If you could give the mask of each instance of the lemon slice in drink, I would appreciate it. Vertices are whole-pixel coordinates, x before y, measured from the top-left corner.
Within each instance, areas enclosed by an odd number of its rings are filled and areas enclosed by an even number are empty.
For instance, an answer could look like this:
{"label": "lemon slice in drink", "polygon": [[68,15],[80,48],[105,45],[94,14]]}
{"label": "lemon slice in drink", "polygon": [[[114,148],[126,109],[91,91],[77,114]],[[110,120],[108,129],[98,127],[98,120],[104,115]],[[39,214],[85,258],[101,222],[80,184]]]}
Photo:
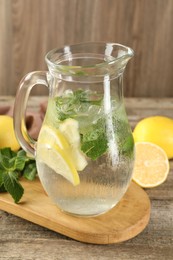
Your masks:
{"label": "lemon slice in drink", "polygon": [[56,173],[61,175],[69,181],[74,185],[78,185],[80,182],[79,176],[72,159],[71,156],[70,145],[60,131],[58,130],[45,125],[46,126],[43,126],[40,132],[38,141],[37,146],[37,159],[40,161],[44,162],[49,167],[55,171]]}
{"label": "lemon slice in drink", "polygon": [[83,153],[80,149],[80,139],[79,128],[79,124],[77,120],[70,118],[69,118],[65,120],[59,126],[59,130],[64,136],[70,145],[71,149],[71,155],[72,157],[77,170],[80,171],[81,171],[86,167],[87,163],[87,161]]}
{"label": "lemon slice in drink", "polygon": [[136,155],[134,168],[133,175],[133,180],[139,185],[144,188],[150,188],[155,187],[163,183],[166,179],[169,172],[169,162],[166,154],[164,150],[158,146],[152,143],[148,142],[137,142],[135,145],[136,151]]}

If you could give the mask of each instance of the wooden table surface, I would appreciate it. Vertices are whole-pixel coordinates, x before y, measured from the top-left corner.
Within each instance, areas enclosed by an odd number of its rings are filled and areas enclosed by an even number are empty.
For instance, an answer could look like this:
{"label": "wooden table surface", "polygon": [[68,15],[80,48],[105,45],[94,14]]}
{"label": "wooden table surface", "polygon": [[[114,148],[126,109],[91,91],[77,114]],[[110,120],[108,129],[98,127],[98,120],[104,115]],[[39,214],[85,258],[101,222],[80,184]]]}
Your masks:
{"label": "wooden table surface", "polygon": [[[93,260],[98,259],[139,260],[143,259],[166,260],[173,259],[173,160],[170,161],[171,170],[165,183],[156,188],[146,189],[146,191],[151,201],[151,217],[148,225],[143,232],[131,240],[117,244],[105,245],[97,245],[81,243],[57,233],[29,222],[25,220],[0,210],[0,259],[5,260],[9,259],[12,260],[55,260],[59,259],[68,260],[72,259],[77,260],[89,259]],[[156,99],[134,98],[127,98],[125,102],[130,123],[133,128],[139,120],[145,117],[153,115],[163,115],[173,118],[173,98]],[[31,97],[28,106],[30,110],[38,111],[38,105],[45,97],[40,98],[36,97]],[[13,105],[14,97],[0,97],[0,106],[9,104]]]}

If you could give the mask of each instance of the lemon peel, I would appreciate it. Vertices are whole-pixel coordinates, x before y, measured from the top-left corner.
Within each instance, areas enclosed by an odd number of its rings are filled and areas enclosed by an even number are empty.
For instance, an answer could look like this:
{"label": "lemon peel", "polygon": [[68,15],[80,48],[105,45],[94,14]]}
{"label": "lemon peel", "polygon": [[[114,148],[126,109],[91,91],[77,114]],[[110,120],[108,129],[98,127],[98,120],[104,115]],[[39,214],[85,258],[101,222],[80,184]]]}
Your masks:
{"label": "lemon peel", "polygon": [[9,116],[5,115],[0,115],[0,148],[10,147],[11,149],[11,150],[15,151],[19,150],[20,146],[20,145],[16,138],[13,125],[13,118]]}
{"label": "lemon peel", "polygon": [[173,158],[173,119],[171,118],[166,117],[162,116],[151,116],[153,117],[149,117],[145,118],[138,122],[134,129],[133,134],[133,135],[135,142],[150,142],[155,144],[161,147],[166,153],[169,159]]}

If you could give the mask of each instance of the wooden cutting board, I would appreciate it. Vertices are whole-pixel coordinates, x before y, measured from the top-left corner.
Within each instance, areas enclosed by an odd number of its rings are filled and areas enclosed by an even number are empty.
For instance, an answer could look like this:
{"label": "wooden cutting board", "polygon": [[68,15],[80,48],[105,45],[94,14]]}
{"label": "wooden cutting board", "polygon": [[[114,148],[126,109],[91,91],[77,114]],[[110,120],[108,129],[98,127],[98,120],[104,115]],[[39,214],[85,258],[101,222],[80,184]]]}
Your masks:
{"label": "wooden cutting board", "polygon": [[14,203],[10,195],[6,193],[0,193],[0,209],[20,217],[44,227],[67,236],[76,240],[88,243],[101,244],[107,244],[121,242],[132,238],[141,233],[148,223],[150,215],[150,201],[146,192],[134,183],[132,182],[126,193],[120,202],[111,210],[107,213],[96,217],[91,217],[85,218],[72,216],[64,213],[54,205],[44,191],[38,179],[32,182],[24,180],[20,183],[23,185],[25,192],[19,204]]}

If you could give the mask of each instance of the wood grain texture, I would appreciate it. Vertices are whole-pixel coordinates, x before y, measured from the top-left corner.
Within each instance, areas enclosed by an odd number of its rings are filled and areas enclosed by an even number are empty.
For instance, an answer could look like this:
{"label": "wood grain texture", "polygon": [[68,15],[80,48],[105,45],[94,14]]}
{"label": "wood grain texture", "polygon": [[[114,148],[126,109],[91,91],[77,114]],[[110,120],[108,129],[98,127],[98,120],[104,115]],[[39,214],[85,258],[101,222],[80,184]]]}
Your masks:
{"label": "wood grain texture", "polygon": [[[44,56],[50,49],[68,44],[72,44],[87,41],[105,41],[118,42],[134,48],[135,56],[128,66],[125,74],[124,83],[124,94],[128,97],[173,97],[172,87],[173,77],[172,69],[173,65],[173,52],[172,48],[173,36],[173,0],[167,0],[86,0],[0,0],[0,30],[1,34],[0,41],[0,95],[15,95],[20,79],[27,73],[34,70],[45,70],[46,66],[44,60]],[[47,91],[38,87],[33,93],[44,95]]]}
{"label": "wood grain texture", "polygon": [[[0,211],[0,260],[38,260],[42,259],[47,260],[79,260],[83,259],[102,260],[118,259],[123,260],[172,260],[173,252],[173,188],[173,159],[170,162],[170,171],[167,179],[161,186],[154,188],[145,190],[147,193],[151,201],[151,216],[149,224],[143,232],[131,240],[122,243],[107,245],[96,245],[81,243],[55,232],[49,230],[3,211]],[[129,119],[132,127],[142,118],[148,116],[160,114],[166,116],[173,117],[172,113],[173,109],[173,98],[149,98],[126,98],[125,101]],[[32,97],[29,101],[29,109],[38,111],[38,106],[40,102],[46,99],[46,97],[39,98],[37,97]],[[13,105],[13,97],[0,97],[0,105]]]}
{"label": "wood grain texture", "polygon": [[0,209],[10,213],[57,232],[79,241],[94,244],[108,244],[117,243],[131,239],[143,231],[147,225],[150,217],[150,201],[147,194],[135,183],[131,182],[130,186],[118,205],[108,212],[99,216],[95,217],[81,218],[83,217],[75,217],[64,213],[56,207],[45,193],[38,179],[32,182],[24,180],[20,181],[25,191],[24,195],[18,205],[14,203],[10,195],[6,193],[2,193],[0,197]]}

